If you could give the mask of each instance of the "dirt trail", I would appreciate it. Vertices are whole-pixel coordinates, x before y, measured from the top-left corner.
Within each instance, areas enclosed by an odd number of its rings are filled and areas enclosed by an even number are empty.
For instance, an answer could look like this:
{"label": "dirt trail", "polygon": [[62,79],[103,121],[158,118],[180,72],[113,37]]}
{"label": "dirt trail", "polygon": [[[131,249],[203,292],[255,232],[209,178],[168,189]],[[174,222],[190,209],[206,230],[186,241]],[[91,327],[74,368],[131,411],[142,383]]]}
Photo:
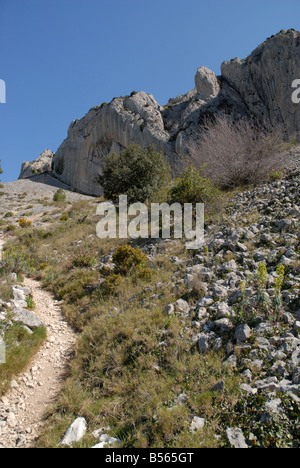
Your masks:
{"label": "dirt trail", "polygon": [[59,306],[50,293],[42,289],[38,282],[28,278],[24,280],[24,285],[31,288],[34,301],[36,305],[35,312],[47,328],[47,341],[34,358],[25,374],[18,375],[13,383],[13,388],[0,401],[0,448],[29,448],[36,438],[42,425],[45,411],[50,404],[54,402],[62,388],[69,360],[75,346],[76,336],[63,317]]}

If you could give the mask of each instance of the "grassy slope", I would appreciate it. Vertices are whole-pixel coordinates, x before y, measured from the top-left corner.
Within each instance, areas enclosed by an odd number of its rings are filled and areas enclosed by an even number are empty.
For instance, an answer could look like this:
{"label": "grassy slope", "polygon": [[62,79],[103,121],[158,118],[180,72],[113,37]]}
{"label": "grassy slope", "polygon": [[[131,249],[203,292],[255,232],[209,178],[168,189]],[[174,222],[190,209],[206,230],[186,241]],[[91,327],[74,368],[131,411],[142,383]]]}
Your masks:
{"label": "grassy slope", "polygon": [[[214,353],[204,358],[191,350],[191,329],[183,318],[176,316],[170,318],[164,312],[165,305],[187,295],[184,286],[179,280],[174,288],[170,287],[172,281],[180,279],[178,268],[170,259],[174,255],[187,262],[189,254],[180,242],[161,243],[151,265],[151,277],[148,269],[134,269],[127,275],[119,277],[117,282],[105,269],[97,272],[97,264],[116,247],[116,241],[98,239],[95,235],[95,204],[91,202],[79,202],[70,208],[70,216],[65,216],[43,230],[29,228],[17,231],[13,245],[24,252],[30,261],[33,276],[41,281],[63,301],[63,310],[70,323],[81,332],[76,352],[65,387],[56,405],[50,409],[44,430],[38,442],[37,447],[55,447],[70,423],[78,416],[85,416],[91,429],[110,426],[112,435],[119,437],[127,447],[216,447],[222,442],[213,436],[218,433],[220,405],[231,409],[238,399],[238,377],[222,367],[223,355]],[[192,415],[205,418],[209,422],[201,433],[190,433],[189,428]],[[226,393],[211,393],[210,388],[221,379],[226,382]],[[187,405],[181,406],[175,402],[180,393],[187,393],[190,397]],[[95,440],[89,435],[79,443],[81,447],[90,446]],[[105,289],[100,283],[106,279],[110,287]]]}

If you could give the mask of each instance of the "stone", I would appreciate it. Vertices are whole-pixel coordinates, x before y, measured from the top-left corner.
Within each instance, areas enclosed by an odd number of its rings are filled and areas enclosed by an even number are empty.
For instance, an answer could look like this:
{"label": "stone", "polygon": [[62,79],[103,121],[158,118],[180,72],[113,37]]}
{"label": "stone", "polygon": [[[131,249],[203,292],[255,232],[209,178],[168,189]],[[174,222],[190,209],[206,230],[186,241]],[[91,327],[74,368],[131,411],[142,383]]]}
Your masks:
{"label": "stone", "polygon": [[241,429],[239,428],[227,428],[226,431],[226,436],[231,446],[238,449],[247,448],[249,448],[247,444],[243,433]]}
{"label": "stone", "polygon": [[202,66],[203,67],[198,68],[195,78],[195,83],[198,96],[201,100],[207,101],[211,99],[216,97],[220,91],[220,86],[217,78],[214,72],[206,67]]}
{"label": "stone", "polygon": [[43,322],[38,318],[36,314],[32,311],[24,309],[19,309],[15,308],[17,309],[13,309],[12,313],[13,321],[22,323],[24,325],[32,329],[39,328],[37,327],[43,326]]}
{"label": "stone", "polygon": [[283,413],[283,409],[281,400],[280,398],[276,398],[265,403],[262,408],[263,412],[263,413],[260,419],[260,422],[264,424],[267,422],[271,422],[273,418]]}
{"label": "stone", "polygon": [[212,392],[217,391],[219,391],[223,393],[225,390],[225,384],[224,380],[220,380],[222,381],[217,382],[211,389]]}
{"label": "stone", "polygon": [[200,430],[204,428],[205,424],[205,419],[197,416],[192,416],[192,422],[191,420],[190,430],[191,432],[195,432]]}
{"label": "stone", "polygon": [[83,438],[87,431],[87,424],[85,419],[81,417],[79,417],[70,425],[63,438],[60,442],[59,445],[64,446],[70,446],[76,442],[78,442]]}
{"label": "stone", "polygon": [[234,271],[238,269],[237,264],[233,258],[232,260],[231,260],[223,265],[223,268],[227,271]]}
{"label": "stone", "polygon": [[223,318],[227,318],[231,316],[232,314],[232,310],[226,302],[219,302],[216,307],[217,311],[217,317],[218,319]]}
{"label": "stone", "polygon": [[209,335],[205,333],[201,333],[200,335],[199,333],[199,338],[197,346],[199,351],[204,353],[208,351],[210,349],[211,339]]}
{"label": "stone", "polygon": [[187,397],[189,396],[184,393],[182,393],[176,397],[175,402],[175,403],[179,405],[183,405],[183,404],[187,403],[187,402],[189,398]]}
{"label": "stone", "polygon": [[169,304],[165,307],[164,311],[166,315],[170,316],[174,314],[175,308],[173,304]]}
{"label": "stone", "polygon": [[249,385],[245,383],[242,383],[240,387],[242,391],[243,391],[248,394],[253,395],[257,394],[257,389],[255,388],[253,388]]}
{"label": "stone", "polygon": [[93,108],[82,119],[73,121],[69,128],[67,138],[58,149],[53,159],[53,174],[67,184],[84,193],[98,196],[103,194],[103,190],[97,181],[97,177],[101,172],[101,165],[105,156],[112,153],[119,153],[132,144],[137,144],[144,148],[152,144],[156,146],[157,151],[163,150],[167,156],[169,135],[165,130],[160,107],[152,95],[142,92],[138,92],[126,97],[116,98],[106,105],[100,105]]}
{"label": "stone", "polygon": [[242,324],[238,326],[235,331],[235,337],[238,341],[243,342],[244,342],[250,338],[251,334],[251,328],[246,324]]}
{"label": "stone", "polygon": [[200,308],[204,308],[210,306],[212,303],[213,305],[214,300],[213,298],[209,296],[206,296],[204,297],[199,301],[198,306]]}
{"label": "stone", "polygon": [[222,333],[230,331],[233,327],[232,321],[228,318],[222,318],[215,321],[214,322],[215,327],[217,327],[220,331]]}
{"label": "stone", "polygon": [[108,434],[104,434],[100,436],[100,443],[92,447],[93,449],[97,449],[109,447],[114,446],[119,446],[119,448],[122,444],[121,440],[110,436]]}
{"label": "stone", "polygon": [[176,311],[178,312],[189,313],[190,309],[190,307],[186,300],[180,299],[179,299],[175,302],[174,306]]}

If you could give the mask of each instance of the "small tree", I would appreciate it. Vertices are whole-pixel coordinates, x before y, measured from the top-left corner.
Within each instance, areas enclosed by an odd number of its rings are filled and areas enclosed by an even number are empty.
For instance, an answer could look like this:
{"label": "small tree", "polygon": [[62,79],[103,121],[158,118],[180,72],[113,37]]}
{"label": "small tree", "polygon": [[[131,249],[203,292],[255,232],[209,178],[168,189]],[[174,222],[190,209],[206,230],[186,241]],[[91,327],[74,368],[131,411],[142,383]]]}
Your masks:
{"label": "small tree", "polygon": [[168,193],[168,198],[171,203],[204,203],[206,211],[213,212],[217,210],[221,210],[221,192],[214,184],[212,180],[206,176],[205,169],[205,165],[198,170],[194,166],[190,165],[182,172],[181,176],[173,181],[173,185]]}
{"label": "small tree", "polygon": [[133,145],[122,151],[120,155],[114,153],[106,156],[102,168],[103,174],[99,176],[98,182],[103,186],[104,192],[104,196],[109,200],[116,201],[119,195],[128,195],[128,203],[140,202],[144,202],[151,199],[165,184],[169,180],[170,170],[169,166],[164,158],[163,153],[157,152],[153,145],[145,149],[138,145]]}
{"label": "small tree", "polygon": [[65,202],[66,200],[66,194],[63,189],[59,188],[55,193],[53,197],[53,201],[58,202]]}

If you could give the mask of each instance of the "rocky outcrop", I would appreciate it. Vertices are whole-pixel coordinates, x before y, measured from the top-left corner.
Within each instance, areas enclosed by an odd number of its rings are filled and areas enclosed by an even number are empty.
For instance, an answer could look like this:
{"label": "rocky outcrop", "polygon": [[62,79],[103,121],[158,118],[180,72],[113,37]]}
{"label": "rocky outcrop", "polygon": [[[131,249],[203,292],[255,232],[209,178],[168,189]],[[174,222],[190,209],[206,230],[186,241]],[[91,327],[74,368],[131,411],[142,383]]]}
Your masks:
{"label": "rocky outcrop", "polygon": [[102,194],[102,190],[96,180],[99,173],[101,164],[105,155],[114,152],[119,152],[134,143],[146,147],[153,144],[160,150],[164,151],[167,157],[173,154],[168,144],[169,136],[164,127],[161,108],[152,96],[143,92],[139,92],[123,98],[116,98],[109,104],[104,104],[95,107],[83,118],[75,121],[70,125],[67,138],[58,149],[53,161],[54,174],[69,185],[84,193],[96,195]]}
{"label": "rocky outcrop", "polygon": [[[293,30],[283,31],[275,36],[269,38],[244,60],[236,59],[222,63],[222,74],[218,77],[210,70],[203,66],[198,69],[195,78],[195,88],[187,93],[169,101],[163,108],[155,100],[153,96],[142,92],[134,93],[130,96],[115,98],[110,104],[105,103],[92,108],[84,118],[72,122],[69,128],[67,137],[54,156],[52,164],[53,175],[77,190],[90,195],[102,195],[102,189],[97,182],[104,156],[113,152],[118,153],[132,144],[138,144],[144,147],[154,144],[158,150],[163,151],[175,175],[182,166],[183,156],[187,155],[190,144],[199,138],[201,131],[201,125],[206,118],[220,112],[225,112],[237,119],[241,116],[254,117],[267,128],[281,125],[285,131],[287,138],[300,138],[300,104],[296,104],[292,101],[293,81],[300,78],[299,72],[300,54],[300,33]],[[27,165],[22,170],[23,176],[27,174]]]}
{"label": "rocky outcrop", "polygon": [[34,175],[52,171],[51,170],[52,161],[54,153],[48,149],[43,152],[40,155],[34,162],[25,161],[22,165],[20,174],[19,179],[24,179],[32,177]]}
{"label": "rocky outcrop", "polygon": [[273,126],[282,125],[288,136],[300,136],[300,105],[293,103],[292,98],[293,91],[292,86],[293,81],[300,78],[300,33],[294,30],[284,31],[268,39],[253,51],[249,57],[244,60],[236,59],[223,63],[221,69],[223,79],[237,92],[245,103],[250,113],[254,115],[258,120]]}

